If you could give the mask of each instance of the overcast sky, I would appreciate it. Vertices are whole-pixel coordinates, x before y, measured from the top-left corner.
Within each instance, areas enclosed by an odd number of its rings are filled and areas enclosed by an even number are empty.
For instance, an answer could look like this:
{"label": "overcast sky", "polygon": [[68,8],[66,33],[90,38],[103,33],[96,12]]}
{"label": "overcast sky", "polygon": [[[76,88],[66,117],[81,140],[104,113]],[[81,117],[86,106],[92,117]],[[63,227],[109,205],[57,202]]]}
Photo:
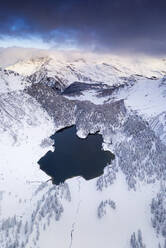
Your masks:
{"label": "overcast sky", "polygon": [[166,0],[48,0],[44,1],[34,0],[21,1],[17,0],[1,0],[0,7],[0,46],[4,46],[21,45],[27,47],[40,47],[47,48],[51,47],[73,49],[77,48],[90,50],[91,49],[99,51],[136,52],[159,54],[166,54]]}

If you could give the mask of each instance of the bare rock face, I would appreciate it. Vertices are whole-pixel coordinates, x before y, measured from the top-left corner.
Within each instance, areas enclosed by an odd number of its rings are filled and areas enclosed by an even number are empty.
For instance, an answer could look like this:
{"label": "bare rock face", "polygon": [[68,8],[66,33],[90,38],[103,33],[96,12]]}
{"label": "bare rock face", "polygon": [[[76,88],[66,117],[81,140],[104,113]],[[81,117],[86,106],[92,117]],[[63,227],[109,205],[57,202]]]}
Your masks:
{"label": "bare rock face", "polygon": [[60,92],[65,88],[65,83],[56,75],[52,76],[48,75],[48,72],[46,68],[44,68],[34,73],[29,76],[27,76],[27,80],[31,82],[32,83],[39,83],[47,85],[57,91]]}

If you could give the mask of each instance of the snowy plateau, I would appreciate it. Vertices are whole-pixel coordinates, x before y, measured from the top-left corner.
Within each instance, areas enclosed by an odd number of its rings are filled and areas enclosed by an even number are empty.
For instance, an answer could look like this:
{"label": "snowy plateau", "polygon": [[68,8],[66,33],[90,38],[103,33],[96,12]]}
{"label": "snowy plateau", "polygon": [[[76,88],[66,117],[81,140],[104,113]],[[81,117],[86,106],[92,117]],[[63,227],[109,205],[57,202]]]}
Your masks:
{"label": "snowy plateau", "polygon": [[[133,57],[95,54],[48,52],[38,52],[15,59],[9,57],[15,55],[3,52],[1,61],[0,78],[0,248],[126,248],[166,248],[166,59],[141,56]],[[46,174],[41,171],[37,162],[48,151],[53,149],[52,142],[49,137],[59,129],[76,124],[77,134],[80,138],[86,138],[88,134],[99,131],[103,138],[103,149],[114,153],[115,159],[104,170],[103,176],[87,181],[80,176],[66,180],[63,184],[53,185]]]}

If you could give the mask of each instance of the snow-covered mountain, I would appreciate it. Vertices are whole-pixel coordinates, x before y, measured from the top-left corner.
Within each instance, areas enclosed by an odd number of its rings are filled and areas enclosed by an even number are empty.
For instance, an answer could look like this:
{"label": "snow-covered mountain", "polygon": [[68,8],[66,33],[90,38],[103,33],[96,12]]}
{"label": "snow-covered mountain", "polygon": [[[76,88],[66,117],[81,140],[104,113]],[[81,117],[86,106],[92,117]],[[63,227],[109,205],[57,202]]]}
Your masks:
{"label": "snow-covered mountain", "polygon": [[[166,85],[165,81],[166,69],[166,59],[148,57],[134,58],[107,55],[77,54],[69,56],[52,54],[52,55],[21,60],[5,69],[0,69],[0,153],[0,248],[51,248],[55,247],[62,248],[100,248],[166,248],[166,228],[166,114]],[[76,125],[78,137],[84,138],[89,134],[99,130],[103,137],[103,149],[109,150],[115,154],[115,160],[105,168],[103,175],[98,178],[88,181],[80,177],[73,178],[58,186],[46,181],[50,178],[40,170],[37,161],[49,150],[53,149],[52,142],[49,137],[57,130],[72,125]]]}
{"label": "snow-covered mountain", "polygon": [[[106,84],[111,85],[123,82],[125,77],[133,76],[138,77],[160,78],[166,74],[166,59],[159,59],[151,57],[144,57],[140,59],[136,58],[124,57],[105,55],[83,54],[71,54],[69,55],[52,53],[51,55],[44,57],[32,58],[24,60],[19,61],[15,64],[8,67],[7,68],[14,71],[24,75],[28,76],[40,73],[42,78],[43,74],[45,74],[49,77],[54,77],[62,81],[67,85],[71,84],[75,81],[87,82],[101,82]],[[41,79],[37,79],[38,82]]]}

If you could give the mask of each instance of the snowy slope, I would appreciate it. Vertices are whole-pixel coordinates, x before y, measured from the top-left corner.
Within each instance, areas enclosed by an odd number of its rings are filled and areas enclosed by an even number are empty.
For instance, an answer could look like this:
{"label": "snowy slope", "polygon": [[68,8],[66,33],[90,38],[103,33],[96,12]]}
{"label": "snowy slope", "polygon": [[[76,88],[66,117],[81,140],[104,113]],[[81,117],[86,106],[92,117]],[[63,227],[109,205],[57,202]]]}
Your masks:
{"label": "snowy slope", "polygon": [[[166,224],[165,193],[166,167],[165,142],[166,124],[165,120],[166,102],[166,89],[164,77],[165,71],[165,60],[158,58],[143,58],[139,60],[132,58],[122,58],[117,56],[95,55],[84,55],[77,54],[69,56],[62,55],[57,58],[55,54],[48,57],[20,61],[9,68],[15,72],[0,70],[0,152],[0,247],[5,248],[55,248],[102,248],[165,248],[164,244],[166,236],[164,232]],[[53,149],[50,137],[57,129],[64,127],[65,123],[76,124],[79,137],[86,137],[88,132],[94,132],[99,129],[104,139],[103,148],[114,152],[116,159],[112,164],[105,168],[104,174],[99,178],[87,181],[80,177],[73,178],[58,186],[52,185],[48,177],[39,168],[37,162],[48,150]],[[39,77],[44,70],[48,77],[59,79],[64,83],[65,87],[76,81],[88,83],[96,83],[100,82],[118,87],[113,92],[106,88],[98,90],[84,90],[80,96],[60,95],[47,85],[43,86],[34,80],[33,84],[26,77],[38,72]],[[158,193],[161,195],[160,205],[157,201]],[[152,198],[155,203],[152,210]],[[125,101],[116,102],[122,99]]]}
{"label": "snowy slope", "polygon": [[68,99],[72,100],[89,101],[95,104],[102,104],[115,101],[116,100],[124,99],[126,108],[136,111],[145,118],[151,118],[156,116],[160,114],[166,110],[166,85],[161,83],[163,79],[156,79],[156,80],[141,78],[133,81],[131,85],[126,84],[124,87],[120,87],[110,94],[109,89],[104,92],[106,94],[101,94],[101,91],[97,91],[93,89],[83,91],[81,95],[72,96],[68,95],[64,96]]}
{"label": "snowy slope", "polygon": [[0,94],[2,93],[6,93],[15,90],[23,90],[24,88],[30,84],[24,77],[13,71],[1,69],[0,67]]}
{"label": "snowy slope", "polygon": [[133,75],[137,77],[156,77],[158,78],[164,76],[166,73],[166,61],[160,58],[158,59],[150,57],[143,57],[139,60],[138,58],[123,57],[112,55],[108,55],[82,54],[72,54],[68,55],[56,53],[51,54],[46,57],[34,58],[27,60],[19,62],[6,68],[27,76],[34,74],[35,72],[42,71],[44,68],[47,72],[48,77],[57,77],[63,82],[67,85],[71,84],[75,81],[92,82],[101,82],[105,83],[109,85],[118,84],[123,82],[125,77],[129,77]]}

